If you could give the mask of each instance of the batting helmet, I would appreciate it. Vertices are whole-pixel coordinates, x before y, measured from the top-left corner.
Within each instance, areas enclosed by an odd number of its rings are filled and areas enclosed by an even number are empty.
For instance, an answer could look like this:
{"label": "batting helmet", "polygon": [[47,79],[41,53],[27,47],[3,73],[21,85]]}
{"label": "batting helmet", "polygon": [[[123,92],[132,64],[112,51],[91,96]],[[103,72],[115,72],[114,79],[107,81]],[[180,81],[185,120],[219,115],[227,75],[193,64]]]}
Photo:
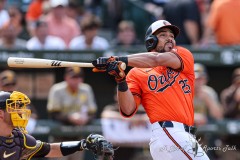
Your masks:
{"label": "batting helmet", "polygon": [[173,33],[175,38],[179,33],[180,31],[178,27],[174,25],[170,25],[172,24],[165,20],[158,20],[151,24],[147,30],[145,37],[145,45],[147,50],[150,51],[155,48],[158,42],[158,38],[153,34],[157,33],[155,32],[162,28],[169,28]]}
{"label": "batting helmet", "polygon": [[13,126],[23,130],[24,132],[31,114],[31,112],[27,107],[28,104],[30,104],[30,99],[24,94],[20,92],[14,91],[12,93],[8,92],[1,91],[0,94],[0,109],[6,109],[6,110],[11,116],[11,120],[13,124]]}

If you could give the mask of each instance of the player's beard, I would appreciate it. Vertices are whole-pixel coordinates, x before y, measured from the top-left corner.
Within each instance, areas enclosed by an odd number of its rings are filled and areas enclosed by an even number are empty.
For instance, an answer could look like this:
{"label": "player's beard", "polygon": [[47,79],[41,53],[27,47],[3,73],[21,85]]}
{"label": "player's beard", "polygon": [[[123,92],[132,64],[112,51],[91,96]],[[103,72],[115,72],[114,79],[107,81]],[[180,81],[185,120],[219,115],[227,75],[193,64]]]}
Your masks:
{"label": "player's beard", "polygon": [[175,46],[174,42],[170,41],[168,41],[162,46],[157,46],[157,50],[156,48],[157,52],[161,53],[166,52],[167,52],[171,51],[174,47]]}

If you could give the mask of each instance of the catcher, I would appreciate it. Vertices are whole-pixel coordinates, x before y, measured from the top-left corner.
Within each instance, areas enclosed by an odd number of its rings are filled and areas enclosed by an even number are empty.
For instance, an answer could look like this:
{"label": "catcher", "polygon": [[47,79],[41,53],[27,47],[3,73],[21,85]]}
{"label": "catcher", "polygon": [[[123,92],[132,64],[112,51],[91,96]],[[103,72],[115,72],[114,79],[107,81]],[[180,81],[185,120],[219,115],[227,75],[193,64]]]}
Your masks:
{"label": "catcher", "polygon": [[110,142],[106,141],[104,137],[98,134],[91,134],[85,139],[78,141],[74,141],[55,143],[50,143],[44,142],[37,140],[33,137],[27,133],[26,129],[31,112],[27,107],[28,104],[30,104],[30,99],[24,94],[18,91],[8,92],[0,91],[0,124],[1,128],[0,133],[0,159],[9,160],[30,160],[31,158],[50,157],[52,158],[61,157],[78,152],[76,151],[88,150],[92,151],[96,155],[102,155],[110,159],[112,159],[114,152],[112,144]]}

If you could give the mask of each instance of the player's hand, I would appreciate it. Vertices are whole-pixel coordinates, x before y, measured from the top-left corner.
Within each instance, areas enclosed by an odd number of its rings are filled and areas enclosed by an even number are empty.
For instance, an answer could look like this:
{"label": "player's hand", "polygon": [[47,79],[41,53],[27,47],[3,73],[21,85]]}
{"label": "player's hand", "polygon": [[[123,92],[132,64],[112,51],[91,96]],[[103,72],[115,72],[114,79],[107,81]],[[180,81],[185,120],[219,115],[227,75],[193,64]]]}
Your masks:
{"label": "player's hand", "polygon": [[115,61],[117,57],[116,57],[110,56],[112,57],[100,57],[95,60],[92,61],[93,66],[94,64],[93,72],[105,72],[106,70],[107,64],[110,62]]}
{"label": "player's hand", "polygon": [[102,135],[96,134],[91,134],[85,139],[87,140],[82,141],[81,148],[82,146],[82,149],[90,150],[91,151],[96,155],[113,156],[114,154],[114,152],[113,145],[105,139]]}
{"label": "player's hand", "polygon": [[93,72],[105,72],[107,67],[108,63],[115,61],[121,61],[125,63],[125,67],[122,67],[123,70],[125,70],[125,69],[128,64],[128,57],[126,56],[119,56],[121,57],[116,56],[113,56],[109,57],[100,57],[97,59],[92,61],[93,66],[94,64]]}
{"label": "player's hand", "polygon": [[109,74],[115,77],[116,82],[119,83],[125,81],[126,77],[126,75],[124,71],[121,67],[121,66],[123,62],[119,61],[113,61],[109,63],[108,62],[106,70],[108,73]]}

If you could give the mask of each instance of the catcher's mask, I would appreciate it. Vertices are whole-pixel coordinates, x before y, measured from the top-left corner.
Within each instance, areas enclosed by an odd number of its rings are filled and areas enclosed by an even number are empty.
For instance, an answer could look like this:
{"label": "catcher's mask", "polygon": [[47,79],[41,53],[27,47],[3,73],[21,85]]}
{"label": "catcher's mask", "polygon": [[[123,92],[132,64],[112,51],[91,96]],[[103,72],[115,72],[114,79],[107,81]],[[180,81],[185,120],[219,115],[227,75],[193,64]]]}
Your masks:
{"label": "catcher's mask", "polygon": [[159,20],[157,21],[156,21],[150,25],[146,32],[145,39],[145,45],[148,52],[152,50],[157,46],[158,40],[157,36],[153,34],[157,33],[155,32],[162,28],[167,28],[171,29],[173,33],[175,38],[176,38],[180,31],[178,27],[174,25],[170,25],[172,24],[165,20]]}
{"label": "catcher's mask", "polygon": [[27,105],[30,104],[30,100],[26,95],[22,93],[17,91],[9,92],[2,92],[4,91],[0,92],[0,108],[2,109],[6,109],[7,112],[11,115],[11,119],[14,127],[18,128],[26,132],[26,127],[31,114],[31,110],[29,109],[27,109]]}

